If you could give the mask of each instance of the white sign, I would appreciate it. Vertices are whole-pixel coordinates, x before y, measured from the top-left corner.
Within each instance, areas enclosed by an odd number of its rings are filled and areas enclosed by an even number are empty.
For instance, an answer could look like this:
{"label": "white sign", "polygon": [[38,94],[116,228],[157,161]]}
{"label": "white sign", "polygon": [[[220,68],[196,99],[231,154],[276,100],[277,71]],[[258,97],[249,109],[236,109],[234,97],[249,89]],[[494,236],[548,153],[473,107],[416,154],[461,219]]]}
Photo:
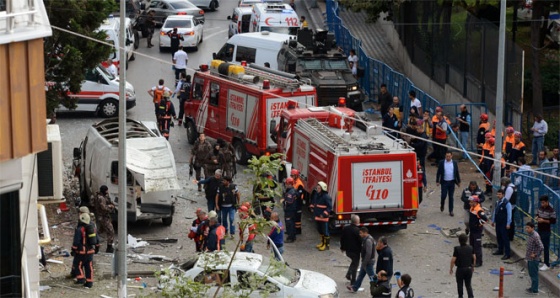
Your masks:
{"label": "white sign", "polygon": [[402,165],[401,161],[389,161],[385,162],[374,162],[352,163],[352,186],[353,208],[366,209],[384,207],[390,208],[395,207],[402,207]]}
{"label": "white sign", "polygon": [[308,177],[309,154],[310,146],[308,141],[304,139],[304,137],[300,134],[296,134],[294,138],[294,147],[292,147],[292,167],[300,171],[303,177]]}
{"label": "white sign", "polygon": [[247,95],[243,93],[236,91],[232,89],[229,89],[227,104],[227,127],[237,132],[245,133],[246,123],[247,104],[246,99]]}

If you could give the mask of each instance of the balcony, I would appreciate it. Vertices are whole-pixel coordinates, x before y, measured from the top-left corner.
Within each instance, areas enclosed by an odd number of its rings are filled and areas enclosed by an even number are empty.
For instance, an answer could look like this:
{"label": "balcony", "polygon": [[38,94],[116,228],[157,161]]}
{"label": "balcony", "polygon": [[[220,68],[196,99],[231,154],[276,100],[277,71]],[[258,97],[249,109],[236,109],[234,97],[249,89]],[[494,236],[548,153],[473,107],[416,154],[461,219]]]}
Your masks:
{"label": "balcony", "polygon": [[5,44],[24,41],[46,37],[52,34],[49,21],[46,12],[44,4],[41,0],[0,0],[0,44]]}

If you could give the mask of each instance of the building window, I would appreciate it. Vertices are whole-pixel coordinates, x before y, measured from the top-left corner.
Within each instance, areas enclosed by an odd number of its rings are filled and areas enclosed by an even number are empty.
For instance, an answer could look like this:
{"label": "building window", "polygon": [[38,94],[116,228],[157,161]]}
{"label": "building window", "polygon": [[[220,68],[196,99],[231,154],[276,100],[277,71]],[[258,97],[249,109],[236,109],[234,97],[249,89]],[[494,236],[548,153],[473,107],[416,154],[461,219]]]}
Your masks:
{"label": "building window", "polygon": [[6,193],[0,195],[0,265],[0,297],[22,297],[21,261],[22,257],[21,239],[19,197],[19,191]]}

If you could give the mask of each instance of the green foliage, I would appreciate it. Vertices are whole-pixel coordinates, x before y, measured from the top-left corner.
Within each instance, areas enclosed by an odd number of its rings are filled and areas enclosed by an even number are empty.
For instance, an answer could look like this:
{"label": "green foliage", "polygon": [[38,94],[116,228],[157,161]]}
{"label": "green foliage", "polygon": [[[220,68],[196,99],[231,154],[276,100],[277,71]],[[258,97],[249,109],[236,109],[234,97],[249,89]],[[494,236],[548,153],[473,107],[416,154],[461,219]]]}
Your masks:
{"label": "green foliage", "polygon": [[253,177],[250,180],[254,187],[254,191],[253,195],[256,197],[270,197],[281,196],[280,188],[274,187],[276,183],[265,176],[269,175],[273,175],[279,171],[283,165],[282,164],[283,154],[276,153],[269,156],[264,155],[258,158],[254,156],[249,160],[248,169],[245,170],[246,173],[252,173]]}
{"label": "green foliage", "polygon": [[[97,42],[53,28],[53,35],[45,40],[44,46],[45,66],[45,81],[49,83],[49,89],[46,93],[47,101],[47,112],[50,113],[60,105],[70,108],[75,107],[75,102],[66,95],[67,90],[73,93],[78,93],[81,87],[81,83],[84,79],[86,70],[94,67],[107,58],[113,50],[110,46],[102,46]],[[66,0],[46,0],[45,5],[49,19],[51,25],[68,30],[81,35],[104,41],[106,37],[105,33],[95,31],[111,12],[116,10],[116,4],[114,0],[78,0],[74,1]]]}
{"label": "green foliage", "polygon": [[198,282],[196,282],[190,278],[187,278],[182,275],[182,271],[176,268],[167,268],[162,271],[155,272],[155,275],[159,282],[161,289],[161,293],[163,297],[183,297],[202,298],[206,297],[206,293],[210,287],[208,285]]}
{"label": "green foliage", "polygon": [[339,0],[338,2],[345,7],[350,10],[356,12],[365,11],[368,16],[367,22],[373,22],[373,23],[377,21],[379,17],[379,14],[383,12],[387,13],[392,10],[393,5],[399,5],[401,1],[381,1],[373,0],[375,1],[367,0]]}

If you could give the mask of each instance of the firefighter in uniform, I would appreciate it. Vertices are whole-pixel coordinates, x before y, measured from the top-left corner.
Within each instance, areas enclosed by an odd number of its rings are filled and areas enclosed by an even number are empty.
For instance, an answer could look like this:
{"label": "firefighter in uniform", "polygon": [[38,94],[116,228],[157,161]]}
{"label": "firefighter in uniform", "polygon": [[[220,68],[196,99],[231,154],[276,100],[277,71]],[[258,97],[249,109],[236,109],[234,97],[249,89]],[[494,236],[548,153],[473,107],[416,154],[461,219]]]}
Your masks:
{"label": "firefighter in uniform", "polygon": [[238,211],[240,219],[239,226],[239,233],[241,241],[240,251],[245,252],[254,252],[253,247],[253,241],[256,235],[256,224],[249,222],[250,212],[249,208],[245,205],[242,205]]}
{"label": "firefighter in uniform", "polygon": [[173,103],[169,100],[171,95],[170,91],[166,91],[163,96],[163,97],[158,106],[157,117],[159,129],[163,136],[168,140],[169,138],[170,128],[174,125],[171,118],[176,119],[176,115],[175,110]]}
{"label": "firefighter in uniform", "polygon": [[480,117],[479,127],[477,133],[477,152],[479,155],[482,154],[483,148],[483,146],[485,142],[486,137],[485,136],[490,130],[490,125],[488,122],[489,118],[487,114],[481,114]]}
{"label": "firefighter in uniform", "polygon": [[296,169],[291,169],[291,177],[294,181],[293,186],[297,193],[296,204],[295,227],[296,234],[302,234],[302,221],[301,223],[303,205],[304,205],[307,197],[307,193],[304,188],[304,184],[300,176],[300,172]]}
{"label": "firefighter in uniform", "polygon": [[[80,270],[78,267],[80,264],[80,258],[78,255],[74,255],[71,271],[69,278],[74,278],[80,275]],[[79,217],[83,214],[87,214],[90,218],[89,229],[91,230],[91,229],[97,233],[97,228],[93,220],[92,221],[93,214],[90,214],[88,207],[84,206],[83,206],[79,208]],[[96,234],[95,237],[96,237],[96,244],[94,245],[95,253],[97,254],[99,250],[99,241]],[[84,224],[79,221],[78,223],[78,227]]]}
{"label": "firefighter in uniform", "polygon": [[483,226],[488,220],[487,216],[485,215],[484,211],[480,205],[480,200],[478,196],[471,196],[469,199],[470,208],[469,219],[469,231],[470,229],[469,239],[470,245],[473,247],[474,253],[476,256],[476,262],[475,267],[481,267],[483,262],[482,250],[482,246],[481,237],[482,239]]}
{"label": "firefighter in uniform", "polygon": [[223,175],[228,176],[235,178],[236,172],[236,165],[235,156],[231,144],[229,144],[222,139],[218,139],[217,141],[220,146],[219,159],[219,163],[222,169]]}
{"label": "firefighter in uniform", "polygon": [[297,204],[298,196],[297,192],[294,188],[294,178],[288,177],[285,182],[286,189],[281,200],[281,203],[283,206],[285,217],[286,228],[287,236],[285,243],[291,243],[296,240],[296,236],[295,219],[297,212]]}
{"label": "firefighter in uniform", "polygon": [[99,241],[94,226],[90,224],[91,219],[88,213],[80,213],[79,223],[75,231],[72,248],[72,255],[78,259],[77,266],[78,271],[76,284],[82,284],[87,288],[91,288],[93,285],[93,255],[96,251],[96,247]]}
{"label": "firefighter in uniform", "polygon": [[321,237],[321,243],[315,246],[321,251],[329,250],[330,240],[330,235],[328,226],[329,222],[329,216],[332,209],[332,199],[328,193],[328,188],[326,183],[321,180],[315,188],[315,193],[312,199],[310,206],[313,212],[317,226],[318,231]]}
{"label": "firefighter in uniform", "polygon": [[521,137],[522,137],[522,133],[518,131],[514,132],[514,144],[510,153],[507,159],[509,163],[517,164],[519,157],[524,157],[525,155],[526,145],[522,142]]}
{"label": "firefighter in uniform", "polygon": [[[208,157],[208,155],[212,150],[212,146],[210,142],[205,138],[205,134],[200,134],[198,139],[195,143],[191,152],[191,157],[189,162],[191,166],[191,169],[194,169],[196,173],[196,180],[200,181],[203,173],[206,179],[208,177],[208,173],[205,168],[205,162]],[[202,185],[198,184],[198,191],[202,191]]]}
{"label": "firefighter in uniform", "polygon": [[486,141],[483,146],[482,151],[482,156],[480,159],[480,167],[485,175],[488,179],[485,181],[486,185],[486,189],[485,194],[490,196],[492,193],[492,185],[491,180],[492,182],[493,167],[494,163],[493,161],[495,146],[495,139],[491,135],[491,133],[486,133],[485,138],[486,136]]}
{"label": "firefighter in uniform", "polygon": [[94,198],[94,203],[96,215],[96,221],[99,226],[99,233],[104,232],[106,233],[107,243],[107,247],[106,252],[109,253],[115,252],[112,246],[114,238],[114,227],[113,229],[111,214],[115,212],[115,207],[110,198],[108,192],[108,186],[102,185],[99,191]]}
{"label": "firefighter in uniform", "polygon": [[[503,141],[502,152],[502,157],[506,160],[508,160],[508,158],[512,151],[515,144],[514,130],[513,127],[509,126],[506,129],[506,135]],[[506,165],[506,171],[509,171],[510,167],[509,165]]]}

